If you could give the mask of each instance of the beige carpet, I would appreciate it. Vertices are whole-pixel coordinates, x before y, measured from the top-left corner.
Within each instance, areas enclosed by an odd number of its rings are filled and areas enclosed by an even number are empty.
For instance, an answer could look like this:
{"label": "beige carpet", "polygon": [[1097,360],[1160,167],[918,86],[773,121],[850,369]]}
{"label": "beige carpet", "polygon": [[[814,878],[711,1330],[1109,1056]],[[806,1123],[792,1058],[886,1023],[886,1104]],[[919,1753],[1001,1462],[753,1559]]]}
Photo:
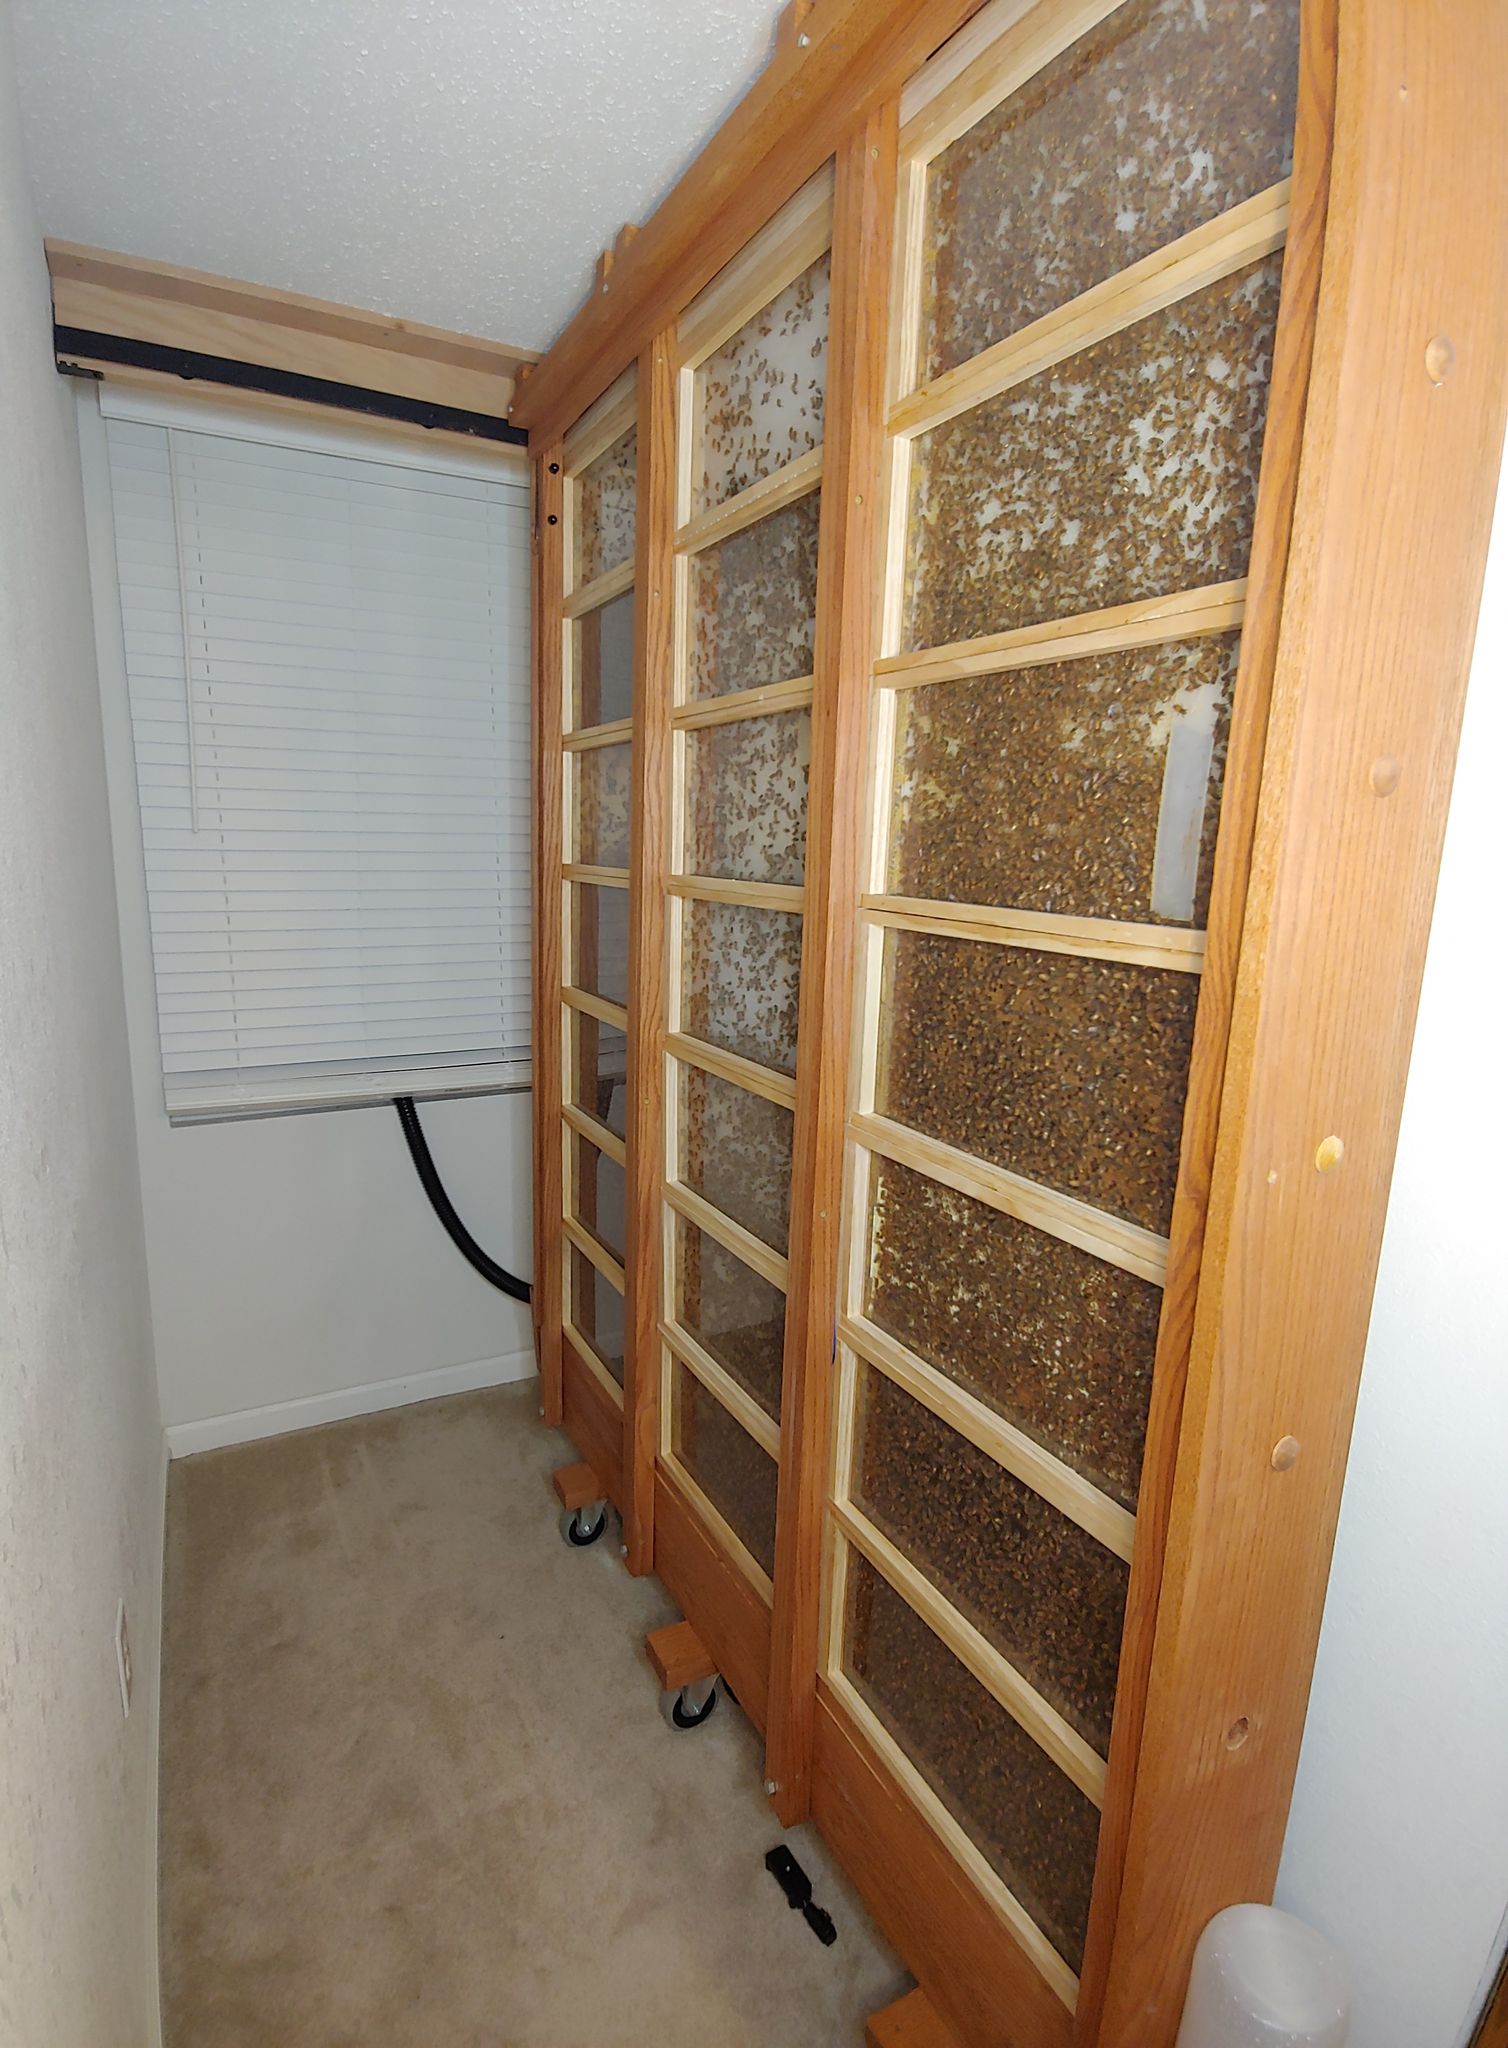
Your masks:
{"label": "beige carpet", "polygon": [[787,1835],[840,1928],[837,1946],[824,1950],[762,1868],[763,1852],[782,1837],[760,1793],[761,1752],[751,1727],[726,1699],[703,1729],[676,1734],[662,1720],[641,1640],[671,1612],[658,1585],[629,1579],[612,1538],[578,1553],[561,1542],[545,1477],[569,1447],[537,1424],[532,1385],[452,1399],[175,1464],[170,1481],[162,1770],[162,1938],[166,2048],[790,2048],[861,2043],[863,2019],[905,1983],[814,1835]]}

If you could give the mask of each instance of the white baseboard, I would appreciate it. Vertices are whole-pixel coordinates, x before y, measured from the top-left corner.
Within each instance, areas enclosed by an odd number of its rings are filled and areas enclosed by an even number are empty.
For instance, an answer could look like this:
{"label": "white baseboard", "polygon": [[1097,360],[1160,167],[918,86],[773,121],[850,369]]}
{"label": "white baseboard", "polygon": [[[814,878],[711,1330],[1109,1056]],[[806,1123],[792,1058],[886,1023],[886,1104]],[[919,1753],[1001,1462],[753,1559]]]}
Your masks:
{"label": "white baseboard", "polygon": [[457,1393],[520,1382],[534,1376],[537,1367],[532,1349],[512,1353],[227,1414],[168,1426],[166,1434],[170,1456],[176,1458],[271,1437]]}

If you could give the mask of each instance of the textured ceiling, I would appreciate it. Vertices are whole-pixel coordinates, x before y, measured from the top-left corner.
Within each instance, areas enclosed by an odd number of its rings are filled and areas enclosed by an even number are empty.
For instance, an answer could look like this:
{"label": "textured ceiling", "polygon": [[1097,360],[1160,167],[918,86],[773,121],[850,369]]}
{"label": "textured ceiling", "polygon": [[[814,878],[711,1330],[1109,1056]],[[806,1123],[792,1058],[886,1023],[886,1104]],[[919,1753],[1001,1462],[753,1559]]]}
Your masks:
{"label": "textured ceiling", "polygon": [[25,138],[45,233],[320,296],[534,348],[545,348],[586,293],[595,256],[625,221],[645,218],[767,57],[780,0],[13,0]]}

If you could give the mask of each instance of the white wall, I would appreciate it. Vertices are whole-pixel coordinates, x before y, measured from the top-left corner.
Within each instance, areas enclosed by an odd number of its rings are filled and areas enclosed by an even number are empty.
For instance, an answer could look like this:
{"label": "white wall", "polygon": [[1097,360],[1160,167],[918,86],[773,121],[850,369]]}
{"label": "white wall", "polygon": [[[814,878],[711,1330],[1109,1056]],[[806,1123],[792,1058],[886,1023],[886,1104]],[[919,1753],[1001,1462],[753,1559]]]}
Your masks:
{"label": "white wall", "polygon": [[[48,281],[19,151],[8,7],[0,0],[0,1263],[0,2041],[7,2048],[142,2048],[156,2039],[155,1901],[155,1708],[164,1470],[151,1349],[73,402],[53,370]],[[133,1714],[123,1721],[114,1661],[116,1602],[125,1597],[136,1660]]]}
{"label": "white wall", "polygon": [[1504,983],[1500,934],[1505,890],[1503,763],[1508,757],[1508,486],[1500,498],[1362,1385],[1310,1711],[1276,1900],[1326,1932],[1347,1954],[1358,1991],[1354,2048],[1452,2048],[1465,2037],[1501,1939],[1508,1894],[1508,1097],[1504,1084]]}
{"label": "white wall", "polygon": [[[529,1312],[481,1280],[456,1252],[427,1204],[390,1106],[173,1128],[163,1107],[149,930],[102,421],[91,389],[84,389],[79,410],[131,1056],[153,1315],[163,1416],[176,1454],[527,1375],[535,1370]],[[438,1169],[462,1217],[488,1253],[523,1278],[532,1272],[530,1098],[523,1094],[420,1105]]]}

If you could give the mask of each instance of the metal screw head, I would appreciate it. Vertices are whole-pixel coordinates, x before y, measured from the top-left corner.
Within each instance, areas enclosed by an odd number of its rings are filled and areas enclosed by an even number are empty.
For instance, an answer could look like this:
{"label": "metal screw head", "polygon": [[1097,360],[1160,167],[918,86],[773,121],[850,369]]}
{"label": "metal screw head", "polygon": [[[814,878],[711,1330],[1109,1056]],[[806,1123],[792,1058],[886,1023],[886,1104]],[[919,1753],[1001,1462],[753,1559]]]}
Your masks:
{"label": "metal screw head", "polygon": [[773,1797],[778,1792],[779,1788],[778,1783],[772,1779],[767,1778],[762,1786],[767,1797]]}
{"label": "metal screw head", "polygon": [[629,1551],[629,1547],[626,1542],[619,1545],[620,1556],[627,1558]]}

